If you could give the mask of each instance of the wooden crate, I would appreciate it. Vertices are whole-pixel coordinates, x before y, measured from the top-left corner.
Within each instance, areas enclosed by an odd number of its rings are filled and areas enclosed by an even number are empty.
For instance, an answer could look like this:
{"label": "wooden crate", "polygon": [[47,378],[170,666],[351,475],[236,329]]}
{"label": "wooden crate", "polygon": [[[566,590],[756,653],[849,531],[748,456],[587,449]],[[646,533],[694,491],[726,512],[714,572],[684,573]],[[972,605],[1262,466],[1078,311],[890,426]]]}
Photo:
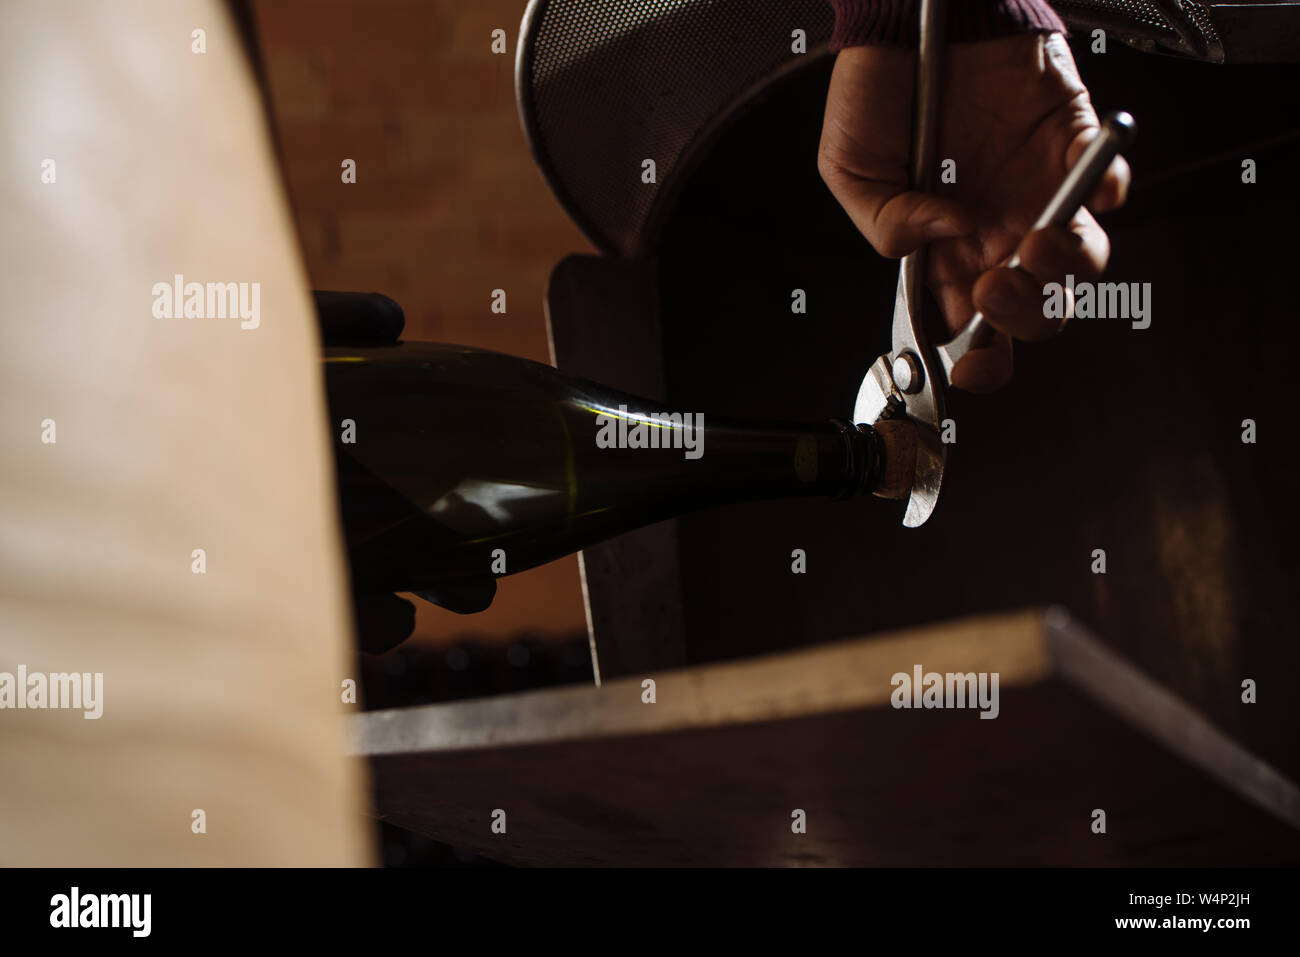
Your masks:
{"label": "wooden crate", "polygon": [[[654,673],[656,703],[644,703],[641,677],[459,703],[366,713],[353,718],[354,752],[369,758],[375,777],[380,818],[497,860],[526,865],[947,865],[1300,864],[1300,789],[1109,650],[1057,609],[988,616],[744,660]],[[892,675],[925,672],[997,672],[999,713],[993,720],[971,709],[900,709],[891,705]],[[1094,810],[1106,811],[1106,833],[1093,833]],[[791,829],[795,810],[806,812],[806,834]],[[492,832],[493,812],[505,811],[506,833]]]}

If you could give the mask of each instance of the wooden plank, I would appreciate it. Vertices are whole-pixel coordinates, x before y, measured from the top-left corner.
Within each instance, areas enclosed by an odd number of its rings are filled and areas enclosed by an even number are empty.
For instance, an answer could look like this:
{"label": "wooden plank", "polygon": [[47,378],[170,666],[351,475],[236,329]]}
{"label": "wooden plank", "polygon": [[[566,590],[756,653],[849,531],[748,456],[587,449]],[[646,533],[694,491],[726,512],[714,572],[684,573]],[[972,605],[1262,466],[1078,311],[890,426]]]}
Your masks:
{"label": "wooden plank", "polygon": [[[375,772],[378,815],[393,823],[513,864],[581,865],[1235,864],[1300,863],[1300,790],[1056,612],[988,616],[749,660],[655,673],[656,704],[643,704],[641,677],[609,682],[602,688],[564,688],[464,703],[361,714],[354,719],[354,753],[368,756]],[[893,675],[919,666],[928,671],[998,673],[998,717],[989,721],[970,709],[895,709],[890,702]],[[492,812],[506,811],[507,833],[491,833]],[[791,832],[794,810],[807,812],[807,834]],[[1107,811],[1107,834],[1092,833],[1096,808]]]}

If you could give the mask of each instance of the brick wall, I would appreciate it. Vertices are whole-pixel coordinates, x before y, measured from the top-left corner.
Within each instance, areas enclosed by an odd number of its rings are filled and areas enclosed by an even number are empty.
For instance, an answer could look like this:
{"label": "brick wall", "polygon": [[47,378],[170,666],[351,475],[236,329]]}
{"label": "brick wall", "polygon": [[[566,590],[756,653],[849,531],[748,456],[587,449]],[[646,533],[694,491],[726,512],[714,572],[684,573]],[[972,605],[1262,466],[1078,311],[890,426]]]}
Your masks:
{"label": "brick wall", "polygon": [[[253,8],[272,101],[273,118],[307,267],[314,288],[384,292],[402,304],[407,317],[406,338],[453,342],[549,361],[542,301],[548,271],[565,253],[593,251],[554,200],[533,163],[518,123],[512,71],[523,0],[256,0]],[[501,641],[525,629],[563,637],[585,627],[575,558],[501,580],[495,605],[483,614],[466,618],[420,603],[416,641],[444,643],[459,635]],[[505,288],[509,310],[504,317],[490,312],[490,291]],[[357,161],[357,184],[342,184],[340,163],[347,157]],[[491,31],[505,29],[509,48],[504,56],[491,53]]]}

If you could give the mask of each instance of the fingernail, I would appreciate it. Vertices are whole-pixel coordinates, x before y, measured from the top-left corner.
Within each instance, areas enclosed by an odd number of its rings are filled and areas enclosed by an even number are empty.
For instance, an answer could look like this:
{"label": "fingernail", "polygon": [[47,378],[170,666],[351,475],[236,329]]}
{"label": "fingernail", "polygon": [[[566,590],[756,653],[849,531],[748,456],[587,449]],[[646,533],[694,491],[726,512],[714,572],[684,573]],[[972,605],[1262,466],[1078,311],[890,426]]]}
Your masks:
{"label": "fingernail", "polygon": [[961,230],[945,220],[933,220],[923,227],[922,234],[927,239],[953,238],[963,235]]}
{"label": "fingernail", "polygon": [[1083,246],[1085,238],[1067,227],[1049,228],[1043,230],[1048,240],[1061,251],[1071,255],[1078,252]]}

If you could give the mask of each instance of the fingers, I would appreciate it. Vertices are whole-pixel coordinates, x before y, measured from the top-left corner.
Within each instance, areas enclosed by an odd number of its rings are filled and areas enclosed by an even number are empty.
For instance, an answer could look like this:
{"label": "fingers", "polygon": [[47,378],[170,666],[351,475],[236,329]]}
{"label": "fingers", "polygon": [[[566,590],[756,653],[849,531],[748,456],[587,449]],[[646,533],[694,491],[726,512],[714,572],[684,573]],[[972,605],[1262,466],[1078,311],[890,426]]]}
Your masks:
{"label": "fingers", "polygon": [[[1061,319],[1049,319],[1044,316],[1045,286],[1050,283],[1067,284],[1067,277],[1074,276],[1074,282],[1092,282],[1100,276],[1109,258],[1109,242],[1105,233],[1086,208],[1076,214],[1069,227],[1051,226],[1029,233],[1018,246],[1020,267],[1014,270],[1001,266],[988,271],[977,279],[971,292],[974,303],[994,328],[1020,340],[1037,341],[1052,337],[1063,324]],[[1117,156],[1111,163],[1088,203],[1091,208],[1100,211],[1113,209],[1125,203],[1132,173],[1124,158]],[[1071,167],[1100,130],[1094,127],[1077,134],[1067,149],[1066,166]],[[1068,297],[1066,319],[1073,314],[1073,300]]]}
{"label": "fingers", "polygon": [[354,621],[359,645],[366,654],[381,654],[395,647],[411,635],[415,627],[415,609],[412,603],[391,593],[356,592],[353,596]]}
{"label": "fingers", "polygon": [[1090,208],[1098,212],[1106,212],[1122,206],[1126,200],[1131,178],[1131,170],[1123,156],[1116,156],[1112,161],[1088,204]]}
{"label": "fingers", "polygon": [[974,231],[975,223],[972,215],[961,203],[947,198],[902,188],[894,183],[858,178],[836,167],[822,164],[822,176],[835,198],[846,211],[859,230],[880,254],[889,258],[902,258],[931,240],[968,235]]}
{"label": "fingers", "polygon": [[323,343],[327,345],[381,345],[399,340],[404,327],[404,314],[400,305],[390,298],[377,293],[360,293],[315,290],[312,292]]}
{"label": "fingers", "polygon": [[[956,388],[975,393],[989,393],[1000,389],[1011,380],[1013,368],[1011,339],[1004,334],[987,328],[976,340],[974,346],[953,368],[951,382]],[[973,316],[970,287],[958,281],[940,283],[932,288],[950,332],[954,333],[966,325]]]}
{"label": "fingers", "polygon": [[1020,340],[1039,341],[1054,336],[1062,324],[1060,320],[1046,318],[1044,314],[1045,286],[1050,283],[1066,284],[1069,276],[1074,276],[1073,282],[1093,281],[1100,276],[1109,257],[1109,242],[1103,230],[1086,210],[1081,210],[1069,227],[1050,226],[1030,233],[1019,246],[1020,269],[997,267],[981,275],[974,284],[972,295],[974,303],[994,328]]}
{"label": "fingers", "polygon": [[973,298],[976,308],[980,310],[993,328],[1021,341],[1038,341],[1048,338],[1057,331],[1057,326],[1043,317],[1041,286],[1034,278],[1022,271],[1000,266],[981,275],[973,287]]}
{"label": "fingers", "polygon": [[[1126,160],[1121,156],[1116,156],[1109,165],[1097,188],[1086,204],[1094,211],[1103,212],[1117,208],[1125,202],[1131,179],[1131,170]],[[1086,147],[1101,131],[1097,126],[1079,132],[1071,142],[1066,155],[1066,169],[1071,168],[1083,152]]]}
{"label": "fingers", "polygon": [[951,381],[954,387],[973,393],[985,394],[997,391],[1010,381],[1013,371],[1012,344],[1011,339],[1003,333],[995,333],[989,345],[968,351],[953,367]]}

